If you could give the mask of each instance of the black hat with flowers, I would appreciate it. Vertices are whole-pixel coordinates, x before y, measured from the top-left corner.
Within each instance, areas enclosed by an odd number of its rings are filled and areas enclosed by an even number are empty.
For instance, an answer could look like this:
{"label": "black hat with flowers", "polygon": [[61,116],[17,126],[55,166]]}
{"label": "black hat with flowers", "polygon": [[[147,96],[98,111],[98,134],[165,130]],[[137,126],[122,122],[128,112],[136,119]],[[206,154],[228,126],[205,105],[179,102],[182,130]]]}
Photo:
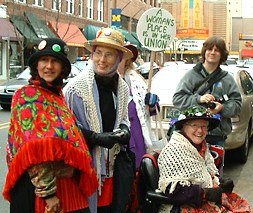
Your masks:
{"label": "black hat with flowers", "polygon": [[210,131],[214,129],[220,124],[220,120],[215,116],[210,114],[207,110],[206,108],[198,106],[194,106],[186,110],[182,111],[178,118],[178,119],[174,124],[177,130],[183,129],[182,128],[184,123],[185,123],[190,120],[194,120],[201,119],[209,121],[208,129]]}
{"label": "black hat with flowers", "polygon": [[67,76],[68,76],[71,70],[71,64],[67,57],[67,55],[69,51],[69,49],[66,43],[62,40],[58,38],[46,38],[39,43],[36,52],[31,55],[28,61],[28,63],[30,67],[39,60],[40,57],[45,56],[51,56],[61,60],[66,68],[67,72]]}

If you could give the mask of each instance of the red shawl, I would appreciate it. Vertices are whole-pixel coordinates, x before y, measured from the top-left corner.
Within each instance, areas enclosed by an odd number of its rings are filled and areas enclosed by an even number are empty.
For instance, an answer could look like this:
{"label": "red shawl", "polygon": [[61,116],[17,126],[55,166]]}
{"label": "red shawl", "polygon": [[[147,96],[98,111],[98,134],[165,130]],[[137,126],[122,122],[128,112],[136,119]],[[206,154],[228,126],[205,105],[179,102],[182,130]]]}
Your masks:
{"label": "red shawl", "polygon": [[76,125],[76,119],[73,114],[69,109],[66,104],[62,94],[58,95],[42,87],[33,85],[27,85],[16,91],[15,95],[13,96],[11,117],[7,148],[7,162],[9,168],[3,193],[5,199],[10,200],[10,192],[21,176],[31,165],[49,161],[57,161],[62,160],[67,164],[75,168],[79,169],[81,173],[79,186],[81,191],[88,197],[98,188],[98,183],[95,171],[92,165],[92,159],[84,138],[81,132]]}

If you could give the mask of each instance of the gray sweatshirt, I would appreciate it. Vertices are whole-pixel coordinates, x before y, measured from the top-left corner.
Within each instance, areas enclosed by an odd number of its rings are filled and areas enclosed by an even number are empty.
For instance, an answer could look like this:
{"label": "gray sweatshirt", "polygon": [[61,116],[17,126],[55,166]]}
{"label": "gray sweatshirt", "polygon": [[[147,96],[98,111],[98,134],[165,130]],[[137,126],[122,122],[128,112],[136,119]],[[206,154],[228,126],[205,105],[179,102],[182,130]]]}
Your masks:
{"label": "gray sweatshirt", "polygon": [[[224,107],[220,113],[221,117],[221,121],[220,126],[210,132],[209,131],[209,135],[222,136],[227,136],[232,130],[231,117],[235,116],[240,113],[241,107],[241,95],[232,75],[226,74],[222,79],[215,83],[213,85],[206,93],[212,94],[217,100],[222,98],[226,94],[229,100],[223,102]],[[203,80],[208,74],[203,68],[202,63],[199,63],[186,73],[181,80],[178,85],[175,93],[173,97],[173,104],[181,110],[184,110],[191,107],[195,105],[201,105],[200,100],[201,95],[198,93],[204,88],[202,87],[207,87],[208,83],[207,82],[203,84],[196,90],[198,84],[203,81]],[[227,72],[222,70],[219,68],[221,72]]]}

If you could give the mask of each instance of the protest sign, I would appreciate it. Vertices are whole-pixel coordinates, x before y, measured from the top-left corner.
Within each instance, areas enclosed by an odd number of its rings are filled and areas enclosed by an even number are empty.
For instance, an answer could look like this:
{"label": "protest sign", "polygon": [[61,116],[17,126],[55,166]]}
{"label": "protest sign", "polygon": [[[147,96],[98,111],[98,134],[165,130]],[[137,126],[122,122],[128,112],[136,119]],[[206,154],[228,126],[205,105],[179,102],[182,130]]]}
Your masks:
{"label": "protest sign", "polygon": [[151,81],[153,74],[153,64],[155,56],[154,51],[162,51],[166,49],[174,39],[176,34],[176,22],[174,18],[167,10],[160,8],[151,8],[142,14],[138,22],[137,27],[137,34],[138,38],[142,45],[144,47],[152,51],[151,53],[149,77],[148,80],[148,91],[150,91],[151,85]]}
{"label": "protest sign", "polygon": [[176,34],[176,22],[174,18],[167,10],[160,8],[152,8],[143,13],[143,14],[140,18],[137,25],[137,35],[139,40],[144,47],[152,51],[161,51],[166,49],[174,39]]}

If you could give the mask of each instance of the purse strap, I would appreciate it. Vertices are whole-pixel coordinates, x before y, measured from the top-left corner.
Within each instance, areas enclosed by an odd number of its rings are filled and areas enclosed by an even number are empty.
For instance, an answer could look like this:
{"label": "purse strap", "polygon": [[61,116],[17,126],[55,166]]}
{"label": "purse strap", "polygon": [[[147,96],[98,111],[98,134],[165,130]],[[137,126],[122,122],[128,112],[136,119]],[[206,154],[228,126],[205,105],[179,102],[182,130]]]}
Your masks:
{"label": "purse strap", "polygon": [[[212,86],[215,82],[217,82],[227,75],[228,72],[227,72],[223,70],[220,67],[206,77],[201,81],[197,84],[193,91],[194,92],[198,90],[204,83],[208,82],[208,83],[207,87],[205,87],[197,94],[202,95],[204,95]],[[194,71],[201,75],[200,73],[199,73],[202,68],[202,65],[200,64],[198,64],[194,67]]]}
{"label": "purse strap", "polygon": [[212,77],[214,78],[210,78],[210,82],[209,80],[208,83],[207,87],[204,87],[199,93],[199,95],[203,95],[211,88],[213,84],[219,81],[224,77],[226,76],[228,72],[224,71],[218,73],[214,76]]}

